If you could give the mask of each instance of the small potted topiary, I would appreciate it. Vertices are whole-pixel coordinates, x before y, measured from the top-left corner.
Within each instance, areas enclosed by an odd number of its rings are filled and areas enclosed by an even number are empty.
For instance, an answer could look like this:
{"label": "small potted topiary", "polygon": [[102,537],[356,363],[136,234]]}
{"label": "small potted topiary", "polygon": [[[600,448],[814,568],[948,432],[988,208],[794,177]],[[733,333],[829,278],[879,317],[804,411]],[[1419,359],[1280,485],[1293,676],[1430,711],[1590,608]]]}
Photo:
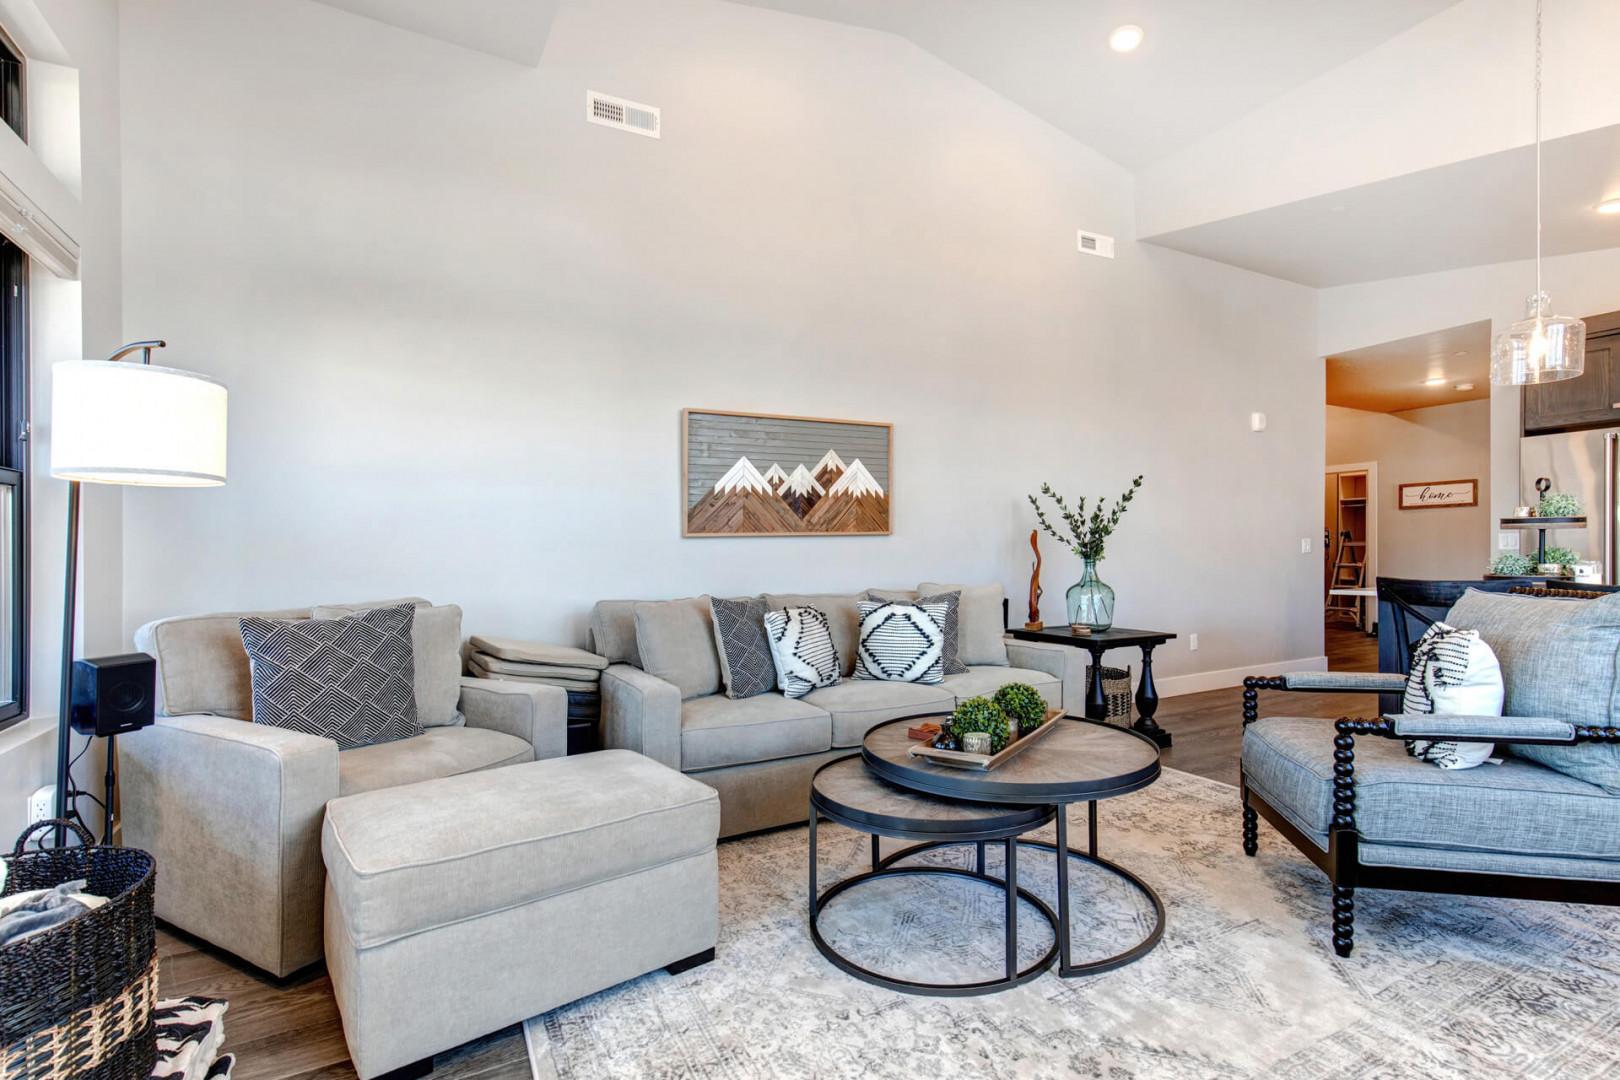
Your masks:
{"label": "small potted topiary", "polygon": [[985,732],[991,736],[991,754],[998,753],[1007,746],[1012,738],[1007,716],[997,704],[987,697],[980,696],[965,700],[957,707],[950,720],[950,728],[958,739],[969,732]]}
{"label": "small potted topiary", "polygon": [[1023,683],[1008,683],[996,691],[993,701],[1016,726],[1020,736],[1028,735],[1046,721],[1046,702],[1033,687]]}

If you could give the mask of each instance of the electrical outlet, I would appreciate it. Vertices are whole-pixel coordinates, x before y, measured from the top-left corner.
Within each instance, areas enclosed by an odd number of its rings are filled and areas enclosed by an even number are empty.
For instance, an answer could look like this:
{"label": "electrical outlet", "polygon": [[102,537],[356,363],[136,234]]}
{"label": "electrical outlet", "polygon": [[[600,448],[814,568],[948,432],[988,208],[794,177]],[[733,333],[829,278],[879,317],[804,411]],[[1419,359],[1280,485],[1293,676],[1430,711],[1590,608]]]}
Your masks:
{"label": "electrical outlet", "polygon": [[1502,551],[1518,551],[1520,547],[1520,536],[1518,532],[1503,531],[1498,533],[1498,549]]}
{"label": "electrical outlet", "polygon": [[54,784],[39,788],[29,797],[28,806],[28,825],[53,817],[56,789]]}
{"label": "electrical outlet", "polygon": [[1199,636],[1196,632],[1189,635],[1189,651],[1197,652],[1199,648]]}
{"label": "electrical outlet", "polygon": [[1312,550],[1312,540],[1308,537],[1300,539],[1300,550],[1302,554],[1309,554]]}

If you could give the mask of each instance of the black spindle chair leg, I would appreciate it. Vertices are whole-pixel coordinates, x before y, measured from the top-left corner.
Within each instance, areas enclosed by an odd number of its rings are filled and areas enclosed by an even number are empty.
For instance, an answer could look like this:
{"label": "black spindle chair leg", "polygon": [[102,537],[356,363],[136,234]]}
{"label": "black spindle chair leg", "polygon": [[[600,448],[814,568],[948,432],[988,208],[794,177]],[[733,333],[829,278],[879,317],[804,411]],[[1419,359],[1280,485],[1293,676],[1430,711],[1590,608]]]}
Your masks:
{"label": "black spindle chair leg", "polygon": [[1354,887],[1334,885],[1333,890],[1333,945],[1338,957],[1350,957],[1354,944]]}

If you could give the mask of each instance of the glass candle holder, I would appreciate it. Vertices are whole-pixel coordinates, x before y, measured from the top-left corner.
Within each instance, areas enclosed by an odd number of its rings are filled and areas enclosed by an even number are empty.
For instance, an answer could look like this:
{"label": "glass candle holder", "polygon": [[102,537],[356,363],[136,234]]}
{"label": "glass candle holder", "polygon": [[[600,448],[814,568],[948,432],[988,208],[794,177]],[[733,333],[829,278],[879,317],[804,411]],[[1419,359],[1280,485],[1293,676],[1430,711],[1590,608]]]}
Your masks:
{"label": "glass candle holder", "polygon": [[992,740],[990,733],[986,732],[968,732],[961,735],[962,748],[965,753],[987,755],[991,752]]}

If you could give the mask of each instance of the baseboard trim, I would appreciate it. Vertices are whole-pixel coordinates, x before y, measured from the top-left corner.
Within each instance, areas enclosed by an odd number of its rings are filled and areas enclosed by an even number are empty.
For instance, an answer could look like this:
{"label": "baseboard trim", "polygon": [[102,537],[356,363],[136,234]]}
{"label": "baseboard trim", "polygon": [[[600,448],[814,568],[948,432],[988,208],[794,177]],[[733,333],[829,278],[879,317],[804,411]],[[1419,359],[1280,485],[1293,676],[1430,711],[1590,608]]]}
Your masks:
{"label": "baseboard trim", "polygon": [[1155,681],[1160,695],[1165,698],[1214,690],[1240,687],[1245,676],[1274,676],[1300,671],[1326,671],[1328,667],[1326,655],[1270,663],[1166,677]]}

